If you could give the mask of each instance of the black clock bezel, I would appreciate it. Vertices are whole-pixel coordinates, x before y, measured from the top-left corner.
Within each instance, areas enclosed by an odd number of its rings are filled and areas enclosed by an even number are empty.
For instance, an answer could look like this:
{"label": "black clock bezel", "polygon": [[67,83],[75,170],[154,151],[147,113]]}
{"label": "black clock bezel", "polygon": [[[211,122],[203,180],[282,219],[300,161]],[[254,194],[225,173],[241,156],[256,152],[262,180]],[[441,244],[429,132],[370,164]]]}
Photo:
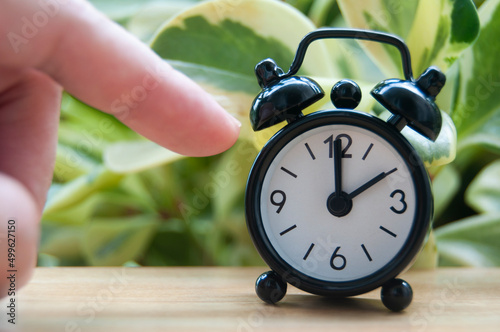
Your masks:
{"label": "black clock bezel", "polygon": [[[429,177],[422,161],[408,141],[392,126],[374,116],[364,113],[351,110],[326,110],[316,112],[305,116],[287,125],[271,138],[257,156],[251,169],[247,183],[245,198],[245,206],[247,226],[253,242],[259,253],[266,263],[288,283],[307,292],[325,296],[338,297],[352,296],[368,292],[384,284],[398,275],[411,263],[420,250],[428,231],[433,211],[433,201]],[[270,165],[280,150],[297,136],[311,129],[332,124],[343,124],[357,126],[371,131],[384,139],[395,148],[405,160],[414,182],[416,195],[416,213],[410,234],[398,253],[391,261],[377,271],[367,276],[350,281],[336,282],[321,280],[307,275],[290,266],[275,250],[269,240],[262,224],[260,208],[260,198],[263,181]]]}

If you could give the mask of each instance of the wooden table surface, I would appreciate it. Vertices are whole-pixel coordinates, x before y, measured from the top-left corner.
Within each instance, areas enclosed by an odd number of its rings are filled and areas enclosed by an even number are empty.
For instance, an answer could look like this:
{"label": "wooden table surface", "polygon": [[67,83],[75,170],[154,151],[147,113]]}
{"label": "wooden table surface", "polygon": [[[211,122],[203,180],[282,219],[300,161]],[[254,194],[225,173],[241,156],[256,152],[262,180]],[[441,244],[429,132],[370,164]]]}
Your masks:
{"label": "wooden table surface", "polygon": [[[403,276],[414,288],[414,300],[410,307],[401,313],[390,313],[380,302],[378,290],[354,298],[335,300],[307,294],[290,286],[286,297],[277,305],[267,305],[260,301],[254,293],[254,281],[265,268],[223,268],[219,267],[181,268],[95,268],[38,268],[30,284],[20,291],[16,299],[18,308],[16,331],[56,332],[82,331],[246,331],[321,331],[332,330],[347,331],[500,331],[500,269],[443,269],[423,271],[410,271]],[[6,331],[5,302],[3,298],[0,331]]]}

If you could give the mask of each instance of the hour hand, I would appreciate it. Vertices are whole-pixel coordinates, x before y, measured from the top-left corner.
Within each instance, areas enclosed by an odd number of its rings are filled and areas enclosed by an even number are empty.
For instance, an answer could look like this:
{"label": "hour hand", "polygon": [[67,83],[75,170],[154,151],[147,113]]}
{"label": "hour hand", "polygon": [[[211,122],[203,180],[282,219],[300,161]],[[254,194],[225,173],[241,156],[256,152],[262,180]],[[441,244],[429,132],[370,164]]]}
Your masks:
{"label": "hour hand", "polygon": [[352,199],[363,192],[377,183],[389,175],[397,171],[397,167],[387,172],[383,172],[373,178],[364,184],[359,187],[348,195],[348,199]]}

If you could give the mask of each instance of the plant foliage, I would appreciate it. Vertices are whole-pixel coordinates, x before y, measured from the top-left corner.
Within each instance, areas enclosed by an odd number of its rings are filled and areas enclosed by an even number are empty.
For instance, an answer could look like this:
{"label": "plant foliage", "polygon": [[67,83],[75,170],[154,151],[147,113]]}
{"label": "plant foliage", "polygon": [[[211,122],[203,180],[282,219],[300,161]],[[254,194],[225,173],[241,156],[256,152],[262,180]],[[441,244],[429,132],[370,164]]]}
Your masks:
{"label": "plant foliage", "polygon": [[[209,2],[165,0],[92,0],[96,7],[147,43],[166,61],[199,83],[229,112],[240,119],[243,124],[241,137],[235,146],[221,155],[207,158],[185,158],[143,139],[112,117],[88,106],[68,95],[63,98],[56,165],[53,182],[43,216],[39,265],[117,265],[126,264],[157,265],[253,265],[262,263],[250,240],[245,226],[243,200],[247,174],[260,147],[280,126],[274,126],[256,135],[250,128],[248,114],[252,100],[259,90],[253,71],[255,64],[270,56],[285,70],[290,65],[299,41],[309,31],[322,26],[343,26],[372,29],[397,34],[407,42],[411,53],[415,76],[432,64],[446,72],[448,82],[437,101],[443,113],[443,129],[437,141],[431,144],[409,130],[403,131],[425,161],[432,178],[435,201],[434,229],[416,265],[423,267],[442,265],[478,266],[500,265],[498,238],[500,231],[500,65],[498,37],[500,33],[500,0],[489,0],[476,4],[470,0],[369,0],[217,0]],[[356,79],[366,96],[375,84],[385,78],[402,76],[399,55],[391,47],[368,42],[320,41],[311,46],[300,73],[313,78],[327,90],[341,78]],[[369,97],[365,97],[359,109],[384,117],[380,107]],[[325,99],[315,105],[308,112],[333,106]]]}

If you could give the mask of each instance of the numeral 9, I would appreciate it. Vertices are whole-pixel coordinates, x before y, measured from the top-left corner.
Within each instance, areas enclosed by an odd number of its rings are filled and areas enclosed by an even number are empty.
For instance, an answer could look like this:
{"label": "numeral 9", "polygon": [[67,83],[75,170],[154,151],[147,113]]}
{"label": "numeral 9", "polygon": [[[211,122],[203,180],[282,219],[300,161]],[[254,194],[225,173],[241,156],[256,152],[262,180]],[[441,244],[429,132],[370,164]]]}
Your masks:
{"label": "numeral 9", "polygon": [[[272,204],[276,206],[278,206],[278,208],[276,212],[277,213],[279,214],[286,202],[286,193],[280,190],[276,190],[274,191],[273,191],[270,197],[271,203]],[[278,200],[276,200],[275,196],[278,196]]]}

